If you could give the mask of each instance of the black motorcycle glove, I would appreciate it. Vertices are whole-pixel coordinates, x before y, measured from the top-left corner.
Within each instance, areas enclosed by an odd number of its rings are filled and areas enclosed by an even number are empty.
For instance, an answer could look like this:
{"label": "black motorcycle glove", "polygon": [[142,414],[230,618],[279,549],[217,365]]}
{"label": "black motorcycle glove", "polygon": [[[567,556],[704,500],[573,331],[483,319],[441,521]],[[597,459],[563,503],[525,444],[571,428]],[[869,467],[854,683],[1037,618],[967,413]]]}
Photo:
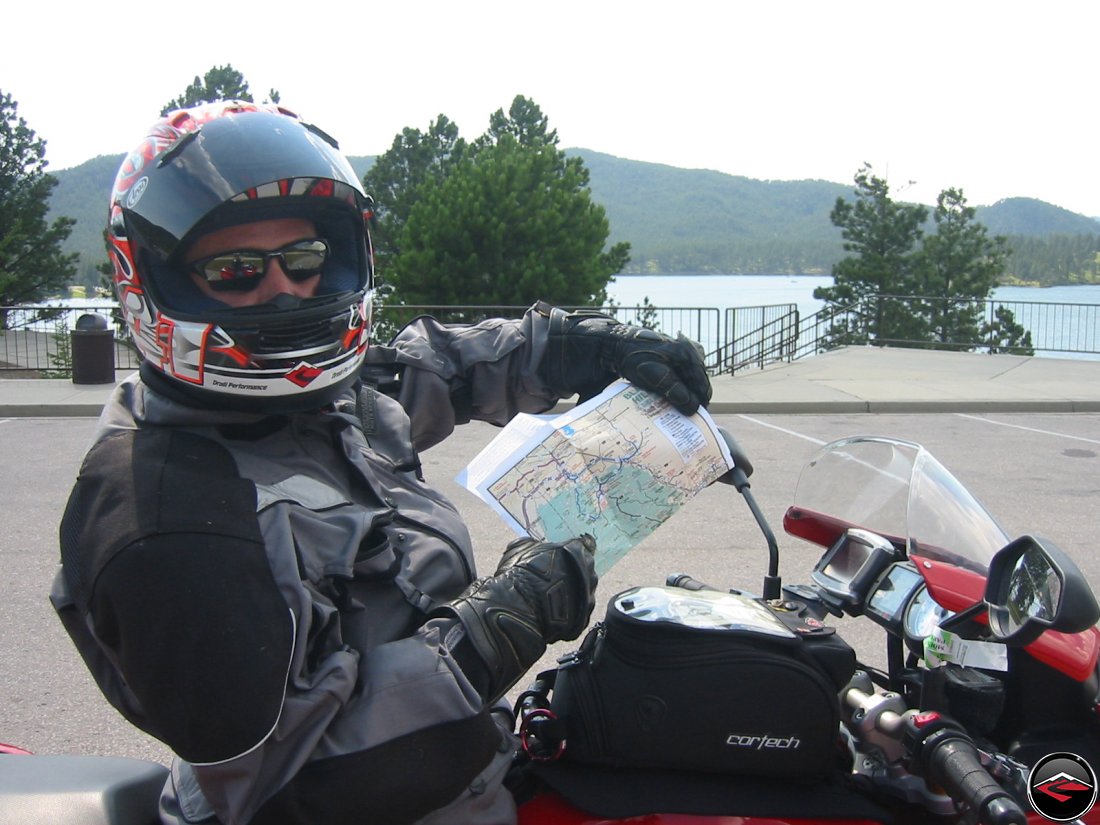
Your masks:
{"label": "black motorcycle glove", "polygon": [[[474,582],[458,598],[440,607],[435,614],[456,616],[467,631],[463,644],[468,642],[484,672],[469,673],[468,664],[464,669],[490,703],[499,699],[541,657],[548,643],[576,639],[586,627],[595,604],[594,597],[597,580],[594,565],[595,539],[585,535],[562,543],[546,543],[527,538],[509,543],[494,575]],[[457,651],[458,662],[463,665],[462,651]]]}
{"label": "black motorcycle glove", "polygon": [[617,377],[621,377],[642,388],[660,394],[681,412],[689,416],[710,402],[712,390],[699,345],[681,334],[675,339],[650,329],[621,323],[608,316],[591,311],[566,312],[557,307],[549,308],[549,338],[547,350],[540,365],[541,373],[553,391],[563,398],[577,393],[582,401],[597,394]]}

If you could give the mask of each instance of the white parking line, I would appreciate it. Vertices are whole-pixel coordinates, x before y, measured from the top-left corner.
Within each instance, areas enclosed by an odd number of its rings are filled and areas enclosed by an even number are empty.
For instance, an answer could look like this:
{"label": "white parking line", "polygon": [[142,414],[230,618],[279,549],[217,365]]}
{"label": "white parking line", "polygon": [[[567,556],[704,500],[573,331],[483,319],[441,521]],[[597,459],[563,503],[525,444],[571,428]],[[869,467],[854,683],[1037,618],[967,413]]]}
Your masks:
{"label": "white parking line", "polygon": [[1100,440],[1083,437],[1015,424],[997,421],[969,414],[959,413],[955,413],[960,417],[988,424],[1016,429],[1073,440],[1086,442],[1092,444],[1100,444]]}
{"label": "white parking line", "polygon": [[737,417],[750,422],[808,441],[818,446],[822,446],[827,443],[822,440],[785,428],[774,425],[744,414],[738,414]]}

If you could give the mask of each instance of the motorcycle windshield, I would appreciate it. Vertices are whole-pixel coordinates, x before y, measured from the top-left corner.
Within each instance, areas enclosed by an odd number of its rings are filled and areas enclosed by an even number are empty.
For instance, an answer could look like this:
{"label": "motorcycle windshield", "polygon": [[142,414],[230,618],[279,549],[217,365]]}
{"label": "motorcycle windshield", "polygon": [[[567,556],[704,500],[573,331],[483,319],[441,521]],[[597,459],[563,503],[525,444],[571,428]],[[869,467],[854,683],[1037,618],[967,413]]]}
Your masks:
{"label": "motorcycle windshield", "polygon": [[795,506],[850,526],[860,527],[905,545],[907,553],[936,559],[984,574],[994,553],[1008,543],[1009,537],[982,504],[921,445],[896,439],[862,436],[835,441],[820,449],[802,470],[795,493]]}

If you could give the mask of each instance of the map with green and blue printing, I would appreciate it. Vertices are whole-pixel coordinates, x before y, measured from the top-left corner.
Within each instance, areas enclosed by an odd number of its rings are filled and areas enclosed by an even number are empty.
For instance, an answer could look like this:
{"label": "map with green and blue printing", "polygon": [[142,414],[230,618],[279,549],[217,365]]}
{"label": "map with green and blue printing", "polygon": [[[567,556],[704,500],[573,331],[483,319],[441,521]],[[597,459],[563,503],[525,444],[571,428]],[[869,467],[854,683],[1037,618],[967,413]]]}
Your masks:
{"label": "map with green and blue printing", "polygon": [[493,506],[518,533],[549,541],[562,541],[587,532],[597,539],[596,569],[602,573],[674,514],[683,504],[733,466],[726,448],[706,410],[684,417],[661,397],[621,381],[568,413],[549,419],[523,415],[513,433],[504,432],[475,460],[459,480]]}

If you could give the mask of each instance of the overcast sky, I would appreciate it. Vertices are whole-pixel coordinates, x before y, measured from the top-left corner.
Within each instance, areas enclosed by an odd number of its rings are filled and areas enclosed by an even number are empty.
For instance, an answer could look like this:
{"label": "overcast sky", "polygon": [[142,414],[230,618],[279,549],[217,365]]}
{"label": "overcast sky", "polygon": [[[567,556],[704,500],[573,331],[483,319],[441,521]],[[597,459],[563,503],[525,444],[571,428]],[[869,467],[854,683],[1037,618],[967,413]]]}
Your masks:
{"label": "overcast sky", "polygon": [[483,133],[491,113],[522,93],[537,102],[557,130],[562,148],[586,148],[626,158],[774,180],[822,179],[848,184],[863,161],[889,180],[894,197],[931,204],[944,187],[960,187],[974,206],[1014,196],[1035,197],[1090,216],[1100,216],[1100,158],[1097,121],[1099,3],[1089,0],[907,2],[651,0],[395,2],[284,4],[238,0],[113,5],[41,0],[25,7],[35,18],[17,37],[8,28],[0,54],[0,90],[13,96],[30,127],[45,140],[51,170],[71,167],[97,155],[122,153],[134,147],[165,103],[213,65],[230,64],[244,75],[257,101],[274,87],[287,105],[337,138],[348,155],[374,155],[387,150],[402,127],[425,128],[441,112],[453,120],[467,139]]}

